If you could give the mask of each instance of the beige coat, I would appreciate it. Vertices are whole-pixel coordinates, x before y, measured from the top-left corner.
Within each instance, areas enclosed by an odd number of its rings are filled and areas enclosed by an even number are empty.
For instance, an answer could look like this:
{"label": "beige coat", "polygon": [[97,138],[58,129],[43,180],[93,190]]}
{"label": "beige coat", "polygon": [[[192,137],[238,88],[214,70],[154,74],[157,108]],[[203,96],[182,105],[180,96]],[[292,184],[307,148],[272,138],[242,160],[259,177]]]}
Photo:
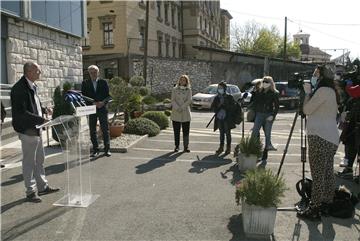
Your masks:
{"label": "beige coat", "polygon": [[181,122],[187,122],[191,121],[190,104],[191,106],[192,100],[192,92],[190,88],[186,88],[185,90],[181,89],[178,87],[174,87],[172,91],[171,100],[172,108],[171,119],[172,121]]}

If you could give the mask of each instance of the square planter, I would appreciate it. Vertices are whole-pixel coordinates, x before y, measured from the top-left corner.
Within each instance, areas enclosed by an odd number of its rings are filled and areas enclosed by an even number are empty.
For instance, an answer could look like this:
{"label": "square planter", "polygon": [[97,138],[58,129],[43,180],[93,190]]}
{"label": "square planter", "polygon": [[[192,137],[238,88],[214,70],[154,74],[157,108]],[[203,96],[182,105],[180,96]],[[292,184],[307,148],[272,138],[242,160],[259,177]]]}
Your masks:
{"label": "square planter", "polygon": [[238,162],[238,167],[240,171],[241,172],[245,172],[247,170],[256,168],[257,155],[253,155],[247,156],[241,153],[240,152],[236,158],[237,164]]}
{"label": "square planter", "polygon": [[258,206],[253,205],[249,205],[242,199],[242,215],[244,232],[247,237],[252,238],[263,238],[270,235],[274,232],[274,228],[276,219],[277,207],[270,207],[266,208]]}

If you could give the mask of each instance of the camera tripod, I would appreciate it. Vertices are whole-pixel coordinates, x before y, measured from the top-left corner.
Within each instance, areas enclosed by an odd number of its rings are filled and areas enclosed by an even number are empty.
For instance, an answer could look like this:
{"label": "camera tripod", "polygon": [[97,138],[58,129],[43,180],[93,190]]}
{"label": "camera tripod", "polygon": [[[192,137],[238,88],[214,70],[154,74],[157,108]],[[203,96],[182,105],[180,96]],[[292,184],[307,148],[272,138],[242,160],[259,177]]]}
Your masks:
{"label": "camera tripod", "polygon": [[[300,90],[300,98],[298,104],[298,109],[294,117],[288,138],[285,147],[280,163],[280,165],[277,172],[277,177],[279,177],[288,149],[298,117],[300,115],[301,119],[300,123],[301,129],[300,131],[301,133],[300,137],[301,141],[301,152],[302,172],[302,179],[297,183],[301,184],[302,188],[305,188],[305,184],[307,180],[305,176],[305,166],[306,160],[307,144],[306,135],[304,132],[306,125],[307,121],[306,116],[302,111],[303,107],[303,103],[305,94],[303,90]],[[295,208],[291,208],[290,209],[294,211],[299,210],[304,210],[308,205],[310,201],[310,199],[304,195],[303,194],[301,200],[297,203],[295,204]],[[284,208],[283,210],[289,210],[289,209],[289,208]],[[281,208],[277,210],[282,210],[282,209]]]}

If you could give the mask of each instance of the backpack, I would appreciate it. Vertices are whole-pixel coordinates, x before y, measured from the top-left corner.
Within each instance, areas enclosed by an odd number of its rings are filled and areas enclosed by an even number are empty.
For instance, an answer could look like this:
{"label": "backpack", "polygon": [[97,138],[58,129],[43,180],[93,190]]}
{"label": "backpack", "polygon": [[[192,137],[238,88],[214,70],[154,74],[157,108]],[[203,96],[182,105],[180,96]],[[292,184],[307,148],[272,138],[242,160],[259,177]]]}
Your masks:
{"label": "backpack", "polygon": [[359,201],[359,199],[351,192],[344,186],[340,186],[339,188],[335,190],[335,193],[333,202],[329,210],[329,214],[334,217],[341,218],[350,218],[354,216],[355,210],[355,206]]}
{"label": "backpack", "polygon": [[233,114],[234,118],[234,123],[238,125],[243,121],[243,114],[241,106],[239,102],[235,101],[234,100],[234,105],[233,110],[234,110]]}

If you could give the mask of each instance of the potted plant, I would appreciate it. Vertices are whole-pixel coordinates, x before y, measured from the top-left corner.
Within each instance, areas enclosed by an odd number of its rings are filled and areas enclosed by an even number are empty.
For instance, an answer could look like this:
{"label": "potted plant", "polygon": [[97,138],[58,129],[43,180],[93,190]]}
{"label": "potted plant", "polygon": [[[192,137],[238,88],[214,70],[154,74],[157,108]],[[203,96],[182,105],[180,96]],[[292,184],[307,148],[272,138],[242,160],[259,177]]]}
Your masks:
{"label": "potted plant", "polygon": [[259,169],[251,169],[246,172],[245,178],[236,184],[236,202],[239,206],[241,199],[242,209],[242,215],[244,232],[247,237],[262,237],[267,236],[273,233],[276,217],[277,207],[281,202],[280,198],[284,196],[284,192],[287,190],[283,176],[277,177],[271,170]]}
{"label": "potted plant", "polygon": [[235,147],[234,156],[236,159],[239,170],[243,172],[244,171],[255,168],[256,166],[257,159],[261,156],[262,152],[262,144],[259,138],[257,137],[250,137],[248,136],[244,138],[241,138],[240,143]]}

